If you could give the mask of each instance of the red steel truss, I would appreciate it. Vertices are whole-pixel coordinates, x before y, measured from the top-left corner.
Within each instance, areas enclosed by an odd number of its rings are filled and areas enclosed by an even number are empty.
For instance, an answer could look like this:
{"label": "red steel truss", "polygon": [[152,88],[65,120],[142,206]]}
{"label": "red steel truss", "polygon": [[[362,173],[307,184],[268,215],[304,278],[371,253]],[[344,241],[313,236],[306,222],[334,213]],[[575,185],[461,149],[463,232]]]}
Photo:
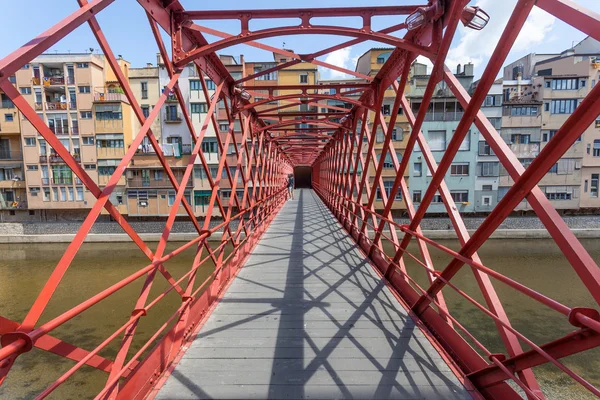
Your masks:
{"label": "red steel truss", "polygon": [[[467,0],[433,0],[421,5],[311,9],[186,11],[177,0],[140,0],[171,81],[146,119],[95,16],[115,0],[78,0],[80,9],[0,61],[0,88],[93,194],[98,199],[21,323],[0,316],[0,385],[17,359],[36,348],[74,360],[74,365],[38,396],[44,398],[84,366],[106,372],[106,384],[96,398],[144,398],[190,340],[212,305],[231,280],[287,198],[285,178],[297,166],[312,166],[313,188],[418,319],[458,367],[464,381],[486,398],[505,399],[520,398],[511,380],[531,399],[546,398],[531,368],[551,363],[596,396],[600,391],[562,363],[559,359],[600,346],[600,315],[597,310],[565,305],[485,266],[476,252],[522,199],[526,198],[593,298],[600,305],[600,270],[536,184],[600,114],[600,85],[596,85],[526,170],[479,109],[533,7],[538,7],[600,41],[600,16],[567,0],[519,0],[471,98],[444,63],[458,24],[468,19]],[[84,23],[88,23],[142,126],[104,189],[96,184],[7,78]],[[40,324],[40,318],[101,211],[106,210],[150,261],[134,273],[47,322]],[[443,178],[473,122],[516,183],[471,237]],[[177,195],[160,240],[153,251],[108,199],[144,138],[148,138]],[[137,280],[144,280],[130,318],[94,349],[82,349],[52,335],[54,329],[67,324],[96,304]],[[495,288],[497,281],[563,315],[574,330],[547,343],[534,343],[513,327]],[[175,94],[194,145],[184,176],[179,183],[150,128],[168,97]],[[444,80],[465,111],[441,161],[437,164],[421,131],[428,105],[440,80]],[[306,61],[362,79],[362,83],[277,86],[243,86],[247,81]],[[366,41],[376,41],[396,48],[376,76],[368,76],[317,60],[322,55]],[[287,56],[290,60],[263,71],[234,80],[215,52],[240,43]],[[494,354],[452,315],[441,289],[452,290],[493,321],[506,351]],[[204,78],[200,80],[210,108],[200,130],[195,130],[178,83],[183,68],[192,62],[200,75],[216,82],[215,94],[211,98]],[[462,248],[456,252],[423,235],[420,224],[436,193],[440,195]],[[301,54],[256,42],[269,36],[323,34],[351,37],[347,42],[308,54]],[[156,316],[164,323],[134,354],[131,350],[140,321],[172,291],[182,300],[175,314]],[[412,61],[419,55],[430,58],[434,68],[416,116],[404,95]],[[418,208],[413,207],[405,176],[413,148],[417,144],[433,176]],[[212,194],[205,217],[197,218],[183,193],[196,163],[204,167]],[[387,123],[381,111],[385,90],[391,87],[395,93],[394,110],[403,109],[412,130],[400,160],[391,138],[398,114],[394,112]],[[217,177],[213,179],[201,146],[210,123],[218,133],[217,109],[228,119],[229,131],[218,139],[220,155]],[[196,238],[166,254],[166,247],[180,204],[198,232]],[[467,263],[485,300],[483,304],[466,293],[452,278]],[[197,249],[190,270],[176,280],[164,264],[188,248]],[[401,23],[376,31],[371,28],[372,17],[391,16],[402,19],[421,13],[420,26]],[[363,26],[356,28],[313,24],[313,17],[361,17]],[[300,24],[252,31],[249,24],[253,19],[297,18]],[[197,21],[222,19],[239,21],[240,31],[230,34],[199,25]],[[394,222],[391,211],[397,194],[401,193],[411,223],[404,225]],[[409,258],[425,270],[429,284],[422,288],[404,265]],[[382,177],[383,164],[389,152],[396,175],[391,190],[386,191]],[[196,279],[199,268],[209,259],[216,265],[214,272],[198,286]],[[430,254],[432,247],[452,256],[450,264],[434,266]],[[152,299],[149,293],[158,274],[168,281],[168,288]],[[111,342],[120,340],[119,350],[112,360],[99,355]],[[227,203],[218,196],[224,170],[231,197]],[[383,151],[378,157],[374,145],[377,130],[384,132]],[[375,211],[374,202],[378,191],[384,203],[382,212]],[[327,100],[342,101],[353,106],[349,109],[328,105]],[[317,111],[288,111],[299,105],[317,106]],[[171,55],[163,42],[161,30],[171,38]],[[409,253],[408,244],[415,239],[419,255]],[[396,254],[385,254],[384,241],[391,243]],[[232,143],[236,153],[228,158],[224,154]],[[219,241],[207,241],[217,231],[223,233]],[[209,44],[203,33],[221,38]],[[220,223],[211,229],[214,216]],[[402,38],[396,34],[410,28]]]}

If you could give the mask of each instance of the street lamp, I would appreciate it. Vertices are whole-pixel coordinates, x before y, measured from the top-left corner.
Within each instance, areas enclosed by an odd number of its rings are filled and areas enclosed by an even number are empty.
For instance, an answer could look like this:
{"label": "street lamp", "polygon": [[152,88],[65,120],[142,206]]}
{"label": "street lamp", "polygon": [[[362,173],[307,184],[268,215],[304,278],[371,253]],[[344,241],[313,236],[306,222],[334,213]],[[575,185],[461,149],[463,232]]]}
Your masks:
{"label": "street lamp", "polygon": [[484,11],[478,7],[467,6],[463,10],[461,16],[461,21],[464,26],[476,30],[480,30],[484,28],[488,23],[490,18],[488,14]]}

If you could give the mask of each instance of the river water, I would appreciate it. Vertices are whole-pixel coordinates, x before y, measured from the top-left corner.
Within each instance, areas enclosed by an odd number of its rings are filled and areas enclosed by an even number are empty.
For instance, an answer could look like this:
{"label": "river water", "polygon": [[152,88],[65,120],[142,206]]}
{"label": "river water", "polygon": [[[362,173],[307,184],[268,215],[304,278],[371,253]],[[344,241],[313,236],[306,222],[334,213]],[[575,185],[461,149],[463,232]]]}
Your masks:
{"label": "river water", "polygon": [[[503,240],[489,240],[479,253],[485,265],[571,307],[594,307],[594,302],[554,243],[548,240]],[[47,321],[148,264],[147,258],[132,244],[113,244],[89,243],[81,248],[39,322]],[[66,244],[36,244],[32,245],[0,245],[0,316],[17,321],[22,320],[66,248]],[[52,335],[84,348],[93,349],[128,319],[144,279],[139,279],[54,331]],[[494,284],[514,327],[538,344],[553,340],[573,329],[564,317],[495,280]],[[0,390],[0,399],[31,399],[72,366],[72,362],[46,352],[35,349],[19,358]],[[492,320],[450,289],[443,290],[450,312],[492,352],[505,353]],[[90,399],[101,390],[106,380],[106,374],[85,366],[49,397],[56,399]],[[549,399],[584,399],[593,397],[555,367],[545,366],[533,369]],[[156,305],[140,323],[130,355],[134,353],[180,305],[180,297],[173,292]],[[567,357],[563,362],[594,384],[600,386],[600,351],[594,350],[583,355]],[[166,263],[166,267],[177,279],[190,269],[196,249],[190,248]],[[464,267],[452,282],[479,301],[484,303],[470,269]],[[600,263],[600,240],[587,240],[582,242],[596,261]],[[407,262],[407,270],[422,284],[426,284],[426,275],[415,262]],[[451,259],[442,252],[432,249],[432,258],[436,268],[441,269]],[[165,279],[157,274],[150,297],[151,300],[167,287]],[[213,270],[213,263],[207,262],[202,268],[196,281],[201,283]],[[113,345],[101,352],[101,356],[114,357],[119,340],[115,340]],[[456,241],[441,241],[444,245],[456,249]],[[411,246],[408,250],[417,255],[417,247]],[[168,252],[181,244],[168,246]]]}

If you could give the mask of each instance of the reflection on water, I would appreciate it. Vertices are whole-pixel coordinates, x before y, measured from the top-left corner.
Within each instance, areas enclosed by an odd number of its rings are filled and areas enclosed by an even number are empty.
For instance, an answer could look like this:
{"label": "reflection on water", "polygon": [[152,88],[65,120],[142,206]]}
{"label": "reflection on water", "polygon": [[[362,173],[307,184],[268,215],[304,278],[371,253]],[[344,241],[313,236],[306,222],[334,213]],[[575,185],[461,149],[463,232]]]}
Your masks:
{"label": "reflection on water", "polygon": [[[492,240],[485,244],[479,253],[485,265],[571,307],[597,307],[554,243],[548,240]],[[84,244],[70,267],[42,317],[40,322],[45,322],[146,265],[148,261],[133,244]],[[22,320],[65,249],[67,244],[38,244],[34,245],[0,245],[0,315],[18,321]],[[54,331],[53,335],[85,349],[92,349],[127,321],[144,279],[140,279]],[[545,343],[573,330],[566,318],[502,284],[492,280],[514,327],[536,343]],[[0,390],[0,398],[27,399],[34,397],[74,364],[55,355],[35,349],[19,358]],[[443,290],[450,312],[491,351],[505,353],[494,323],[450,288]],[[100,391],[106,380],[106,374],[85,366],[49,397],[57,399],[74,399],[91,398]],[[586,391],[581,389],[555,367],[545,366],[533,370],[550,399],[575,399],[594,398]],[[179,295],[171,293],[141,320],[130,355],[134,353],[145,341],[181,304]],[[573,356],[561,361],[596,385],[600,385],[600,352],[595,350],[584,355]],[[485,304],[470,268],[463,268],[453,279],[453,283],[477,300]],[[176,279],[186,273],[192,265],[195,249],[191,248],[164,264]],[[416,263],[407,261],[407,268],[422,286],[427,283],[426,275]],[[431,249],[433,262],[437,269],[442,269],[451,259],[439,250]],[[582,241],[595,260],[600,262],[600,241]],[[167,287],[166,280],[158,274],[149,299],[153,299]],[[197,283],[203,282],[215,267],[208,261],[196,279]],[[103,351],[100,355],[113,357],[119,341]],[[457,249],[457,243],[445,240],[444,245]],[[409,251],[418,255],[417,246],[411,246]]]}

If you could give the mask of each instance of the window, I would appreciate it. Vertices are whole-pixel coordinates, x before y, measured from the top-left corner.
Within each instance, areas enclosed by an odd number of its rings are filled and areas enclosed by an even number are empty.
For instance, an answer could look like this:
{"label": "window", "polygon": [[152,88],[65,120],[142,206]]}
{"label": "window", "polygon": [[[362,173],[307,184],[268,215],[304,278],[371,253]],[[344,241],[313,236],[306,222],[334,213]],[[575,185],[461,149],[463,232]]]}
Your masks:
{"label": "window", "polygon": [[468,176],[469,174],[469,163],[453,163],[450,168],[451,176]]}
{"label": "window", "polygon": [[536,106],[512,106],[514,107],[510,107],[510,115],[513,116],[534,116],[538,115],[538,107]]}
{"label": "window", "polygon": [[149,117],[150,109],[148,105],[142,105],[141,108],[142,112],[144,117],[147,118]]}
{"label": "window", "polygon": [[551,107],[551,114],[570,114],[574,111],[577,106],[577,99],[569,99],[567,100],[552,100]]}
{"label": "window", "polygon": [[27,170],[30,171],[35,171],[39,170],[39,166],[35,164],[31,164],[33,165],[27,165]]}
{"label": "window", "polygon": [[501,129],[502,125],[502,118],[500,117],[488,117],[488,119],[491,124],[496,130]]}
{"label": "window", "polygon": [[413,203],[420,203],[422,198],[422,195],[421,190],[414,190],[413,192],[412,199]]}
{"label": "window", "polygon": [[485,206],[491,206],[492,200],[492,196],[482,196],[482,205]]}
{"label": "window", "polygon": [[85,62],[83,63],[78,63],[76,64],[77,68],[87,68],[89,67],[89,63]]}
{"label": "window", "polygon": [[197,179],[202,180],[207,179],[206,171],[205,171],[203,167],[195,167],[193,171],[194,171],[194,179]]}
{"label": "window", "polygon": [[446,132],[444,131],[429,131],[428,134],[430,147],[431,151],[442,151],[446,149],[446,137],[445,139]]}
{"label": "window", "polygon": [[542,140],[543,142],[547,142],[551,140],[553,138],[557,131],[555,130],[551,130],[542,133]]}
{"label": "window", "polygon": [[552,192],[548,193],[545,193],[547,198],[550,200],[571,200],[572,198],[572,193],[568,192]]}
{"label": "window", "polygon": [[586,87],[586,80],[584,79],[580,79],[579,84],[579,88],[583,88]]}
{"label": "window", "polygon": [[391,105],[389,104],[384,104],[382,107],[382,113],[387,116],[391,114]]}
{"label": "window", "polygon": [[467,203],[469,200],[469,192],[467,191],[451,191],[451,196],[455,203]]}
{"label": "window", "polygon": [[154,180],[157,181],[162,181],[163,179],[163,171],[161,170],[154,170]]}
{"label": "window", "polygon": [[24,95],[28,95],[32,94],[31,88],[29,87],[20,87],[20,93]]}
{"label": "window", "polygon": [[25,146],[36,146],[36,138],[34,137],[25,137]]}
{"label": "window", "polygon": [[140,82],[141,90],[141,98],[144,99],[148,99],[148,82],[142,81],[144,82]]}
{"label": "window", "polygon": [[550,110],[550,104],[549,102],[545,102],[544,105],[544,110],[545,112],[549,112]]}
{"label": "window", "polygon": [[214,90],[216,89],[216,85],[215,85],[214,81],[210,80],[211,79],[206,79],[205,81],[207,88],[207,90]]}
{"label": "window", "polygon": [[89,170],[96,170],[96,165],[94,164],[84,164],[84,169]]}
{"label": "window", "polygon": [[493,186],[491,185],[482,185],[482,190],[485,191],[489,191],[493,190]]}
{"label": "window", "polygon": [[21,69],[29,69],[30,65],[31,64],[26,64],[22,66]]}
{"label": "window", "polygon": [[438,203],[436,204],[443,203],[443,201],[442,196],[438,193],[436,193],[433,198],[432,201],[432,203]]}
{"label": "window", "polygon": [[300,83],[303,84],[307,84],[308,82],[308,74],[301,74],[299,75]]}
{"label": "window", "polygon": [[12,122],[14,119],[13,114],[8,113],[6,114],[5,115],[5,121],[8,122]]}
{"label": "window", "polygon": [[417,177],[421,177],[422,175],[422,163],[420,162],[415,162],[413,165],[413,176]]}
{"label": "window", "polygon": [[221,195],[222,199],[229,199],[231,196],[231,190],[221,190]]}
{"label": "window", "polygon": [[487,95],[484,102],[483,106],[485,107],[500,106],[501,104],[502,99],[502,95]]}
{"label": "window", "polygon": [[105,105],[96,105],[95,111],[95,115],[97,120],[122,120],[122,112],[120,104],[107,104]]}
{"label": "window", "polygon": [[[124,135],[98,135],[96,139],[96,148],[124,148],[124,139],[121,139]],[[121,138],[115,138],[120,136]]]}
{"label": "window", "polygon": [[202,149],[203,153],[218,153],[218,147],[216,139],[208,138],[204,138],[204,139],[202,143]]}
{"label": "window", "polygon": [[73,187],[68,187],[68,200],[70,201],[74,201],[74,191]]}
{"label": "window", "polygon": [[229,129],[229,124],[224,123],[220,123],[222,124],[219,124],[219,130],[222,132],[227,132]]}
{"label": "window", "polygon": [[494,155],[494,152],[486,141],[480,141],[479,144],[479,148],[478,155]]}
{"label": "window", "polygon": [[[391,190],[393,186],[394,181],[390,180],[383,181],[384,185],[384,189],[386,194],[386,196],[389,200],[391,194]],[[402,196],[400,190],[397,190],[396,197],[395,195],[395,200],[402,200]],[[379,187],[377,189],[377,199],[381,201],[382,198]]]}
{"label": "window", "polygon": [[90,86],[79,86],[78,89],[79,93],[82,94],[91,93],[91,89]]}
{"label": "window", "polygon": [[590,193],[590,197],[595,197],[597,198],[599,194],[599,186],[600,174],[592,174],[591,177]]}
{"label": "window", "polygon": [[553,90],[574,90],[578,89],[578,80],[577,78],[574,78],[570,79],[554,79],[552,80],[552,84],[551,86]]}
{"label": "window", "polygon": [[58,189],[57,187],[53,187],[52,189],[53,195],[53,201],[59,201]]}
{"label": "window", "polygon": [[477,176],[484,177],[494,177],[499,176],[499,163],[497,162],[481,162],[477,164]]}
{"label": "window", "polygon": [[67,201],[67,198],[66,187],[60,187],[60,201]]}
{"label": "window", "polygon": [[16,84],[16,77],[15,75],[11,75],[10,77],[9,75],[9,82],[13,84]]}
{"label": "window", "polygon": [[92,119],[92,112],[90,111],[81,111],[80,114],[81,119]]}
{"label": "window", "polygon": [[469,151],[470,149],[470,129],[465,136],[459,148],[459,151]]}
{"label": "window", "polygon": [[76,200],[79,201],[83,201],[84,199],[84,192],[83,187],[77,187],[76,190],[76,196],[77,194]]}
{"label": "window", "polygon": [[514,144],[529,144],[531,135],[527,134],[512,134],[511,137],[511,143]]}
{"label": "window", "polygon": [[594,140],[593,145],[593,154],[591,154],[595,157],[600,157],[600,140]]}
{"label": "window", "polygon": [[377,64],[384,64],[385,62],[385,57],[378,57],[377,60]]}
{"label": "window", "polygon": [[190,80],[190,90],[193,90],[198,91],[202,90],[200,82],[200,80],[196,79],[192,80]]}
{"label": "window", "polygon": [[94,145],[94,137],[89,136],[84,136],[80,139],[82,139],[82,145]]}
{"label": "window", "polygon": [[384,140],[384,135],[382,131],[380,130],[378,130],[376,134],[376,142],[378,143],[382,143]]}
{"label": "window", "polygon": [[396,128],[392,130],[392,140],[395,141],[402,141],[403,139],[403,129],[401,128]]}
{"label": "window", "polygon": [[552,81],[550,80],[545,80],[545,88],[551,88],[551,85]]}
{"label": "window", "polygon": [[43,201],[50,201],[50,188],[46,187],[44,187],[43,190]]}
{"label": "window", "polygon": [[208,110],[207,105],[206,103],[191,103],[191,111],[193,114],[206,113],[207,113]]}

